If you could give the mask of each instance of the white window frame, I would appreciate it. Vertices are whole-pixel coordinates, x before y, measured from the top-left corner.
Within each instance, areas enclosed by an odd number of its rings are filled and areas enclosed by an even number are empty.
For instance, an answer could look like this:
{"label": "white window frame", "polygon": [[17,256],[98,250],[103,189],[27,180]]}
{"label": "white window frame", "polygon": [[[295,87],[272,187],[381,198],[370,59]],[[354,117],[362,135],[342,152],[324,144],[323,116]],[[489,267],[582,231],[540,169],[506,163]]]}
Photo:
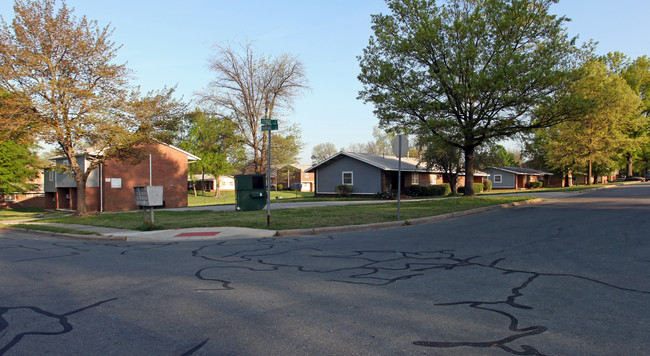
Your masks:
{"label": "white window frame", "polygon": [[499,184],[503,182],[502,179],[502,175],[500,174],[495,174],[494,177],[494,182],[492,183]]}
{"label": "white window frame", "polygon": [[[345,185],[350,185],[350,186],[354,185],[353,182],[354,181],[353,176],[353,171],[343,171],[342,174],[342,184]],[[350,183],[346,183],[346,179],[345,178],[346,174],[349,174],[350,176]]]}
{"label": "white window frame", "polygon": [[437,174],[430,174],[429,177],[430,181],[430,185],[436,185],[437,183]]}
{"label": "white window frame", "polygon": [[418,185],[420,184],[420,180],[419,173],[412,173],[411,176],[411,185]]}

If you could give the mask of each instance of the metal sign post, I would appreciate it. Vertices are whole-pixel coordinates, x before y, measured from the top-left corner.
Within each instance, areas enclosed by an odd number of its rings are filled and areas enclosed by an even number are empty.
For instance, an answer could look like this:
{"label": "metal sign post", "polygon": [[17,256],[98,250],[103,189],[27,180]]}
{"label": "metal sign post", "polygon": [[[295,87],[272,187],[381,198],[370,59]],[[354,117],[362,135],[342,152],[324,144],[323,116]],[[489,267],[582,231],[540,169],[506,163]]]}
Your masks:
{"label": "metal sign post", "polygon": [[397,220],[400,220],[401,200],[401,159],[403,154],[408,151],[408,140],[406,136],[402,134],[395,136],[392,144],[393,152],[398,158],[398,201],[397,216]]}
{"label": "metal sign post", "polygon": [[270,227],[270,197],[271,175],[271,130],[268,130],[268,156],[267,160],[268,165],[267,180],[267,227]]}
{"label": "metal sign post", "polygon": [[277,120],[265,119],[261,119],[262,131],[268,131],[268,138],[267,173],[267,227],[270,227],[270,220],[271,200],[270,195],[271,179],[271,130],[278,130],[278,124]]}

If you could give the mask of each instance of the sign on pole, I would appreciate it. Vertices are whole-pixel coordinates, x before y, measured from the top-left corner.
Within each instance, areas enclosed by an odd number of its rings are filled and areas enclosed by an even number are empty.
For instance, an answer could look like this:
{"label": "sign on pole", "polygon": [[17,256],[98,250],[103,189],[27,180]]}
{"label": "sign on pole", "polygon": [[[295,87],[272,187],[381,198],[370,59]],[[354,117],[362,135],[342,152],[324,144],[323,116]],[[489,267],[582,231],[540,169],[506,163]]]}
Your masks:
{"label": "sign on pole", "polygon": [[265,131],[278,130],[278,124],[277,120],[262,119],[261,121],[262,125],[262,131]]}
{"label": "sign on pole", "polygon": [[278,120],[269,119],[263,118],[265,119],[261,119],[262,131],[268,131],[268,150],[267,148],[268,156],[267,161],[268,165],[267,184],[267,227],[270,226],[270,200],[271,172],[271,131],[278,130]]}
{"label": "sign on pole", "polygon": [[396,157],[401,157],[407,154],[408,152],[408,140],[406,135],[400,134],[395,137],[392,143],[393,154],[394,153]]}

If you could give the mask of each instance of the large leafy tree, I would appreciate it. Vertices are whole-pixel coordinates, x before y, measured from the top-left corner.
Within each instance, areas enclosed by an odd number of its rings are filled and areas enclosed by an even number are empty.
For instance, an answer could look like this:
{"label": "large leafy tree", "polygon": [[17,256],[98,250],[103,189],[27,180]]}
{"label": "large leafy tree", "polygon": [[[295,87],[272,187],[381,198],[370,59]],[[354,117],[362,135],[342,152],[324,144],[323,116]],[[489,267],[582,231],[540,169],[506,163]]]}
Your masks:
{"label": "large leafy tree", "polygon": [[[190,174],[209,174],[213,176],[218,183],[219,176],[232,174],[235,168],[234,166],[244,154],[243,147],[243,139],[237,132],[237,125],[230,120],[213,115],[210,115],[198,109],[187,115],[187,137],[180,143],[180,147],[200,157],[202,159],[192,164],[189,171]],[[219,188],[217,185],[215,197],[219,196]]]}
{"label": "large leafy tree", "polygon": [[[149,141],[155,132],[160,132],[159,128],[176,119],[180,106],[172,97],[173,90],[164,89],[159,92],[152,92],[143,97],[129,85],[130,72],[125,65],[114,63],[119,47],[109,39],[112,33],[110,26],[103,27],[85,17],[77,18],[63,0],[58,7],[56,0],[16,0],[14,7],[15,17],[9,25],[3,18],[0,30],[0,88],[16,96],[18,102],[27,106],[28,116],[22,116],[26,124],[34,129],[33,133],[43,142],[56,144],[70,161],[70,171],[77,184],[77,215],[86,215],[85,188],[88,175],[106,159],[113,157],[137,159],[141,152],[136,148]],[[89,156],[90,164],[85,170],[80,166],[74,156],[85,148],[90,148],[103,154]]]}
{"label": "large leafy tree", "polygon": [[34,142],[35,138],[35,132],[37,128],[32,120],[34,114],[28,101],[24,96],[9,92],[0,87],[0,141],[11,141],[29,144]]}
{"label": "large leafy tree", "polygon": [[363,143],[353,143],[342,149],[344,151],[367,154],[374,155],[392,155],[392,141],[396,136],[396,132],[382,130],[379,126],[373,126],[373,140]]}
{"label": "large leafy tree", "polygon": [[448,144],[436,136],[430,135],[429,136],[419,135],[417,145],[422,148],[420,161],[424,163],[428,169],[438,170],[442,170],[443,176],[449,183],[452,194],[456,194],[458,186],[458,178],[462,169],[463,155],[461,150],[457,147]]}
{"label": "large leafy tree", "polygon": [[567,19],[550,14],[548,8],[558,0],[449,0],[439,4],[433,0],[387,0],[392,15],[372,15],[374,33],[360,58],[361,73],[358,77],[364,86],[359,97],[373,104],[381,125],[400,129],[409,128],[427,135],[433,135],[445,143],[463,150],[466,176],[465,195],[473,195],[474,157],[475,149],[482,144],[535,128],[553,125],[563,120],[581,106],[571,102],[564,94],[571,77],[576,49],[571,38],[567,37],[564,25]]}
{"label": "large leafy tree", "polygon": [[37,177],[39,164],[37,155],[33,152],[34,140],[29,123],[25,118],[29,117],[30,113],[22,98],[0,89],[0,194],[29,191],[35,186],[29,182]]}
{"label": "large leafy tree", "polygon": [[[286,133],[282,135],[276,134],[272,135],[271,150],[271,165],[274,167],[281,167],[290,164],[296,164],[298,161],[298,157],[302,146],[301,133],[297,126],[286,128]],[[267,163],[267,157],[265,157],[264,162]]]}
{"label": "large leafy tree", "polygon": [[30,149],[28,145],[19,143],[12,141],[0,141],[0,195],[17,192],[24,192],[33,189],[35,185],[30,182],[38,176],[38,158]]}
{"label": "large leafy tree", "polygon": [[[624,155],[627,167],[627,176],[633,176],[633,163],[635,158],[642,162],[647,162],[647,155],[644,153],[649,150],[650,138],[648,130],[650,130],[650,62],[647,56],[642,56],[632,61],[627,60],[627,58],[621,54],[610,55],[608,57],[621,57],[624,65],[620,72],[621,77],[624,78],[633,91],[638,94],[641,100],[641,106],[639,110],[639,120],[641,124],[629,127],[627,132],[631,139],[635,139],[638,145],[633,145]],[[645,164],[642,170],[646,171]]]}
{"label": "large leafy tree", "polygon": [[633,149],[640,142],[634,137],[629,134],[630,130],[643,127],[646,120],[638,115],[641,102],[640,98],[620,75],[610,71],[602,61],[592,60],[581,69],[585,74],[582,79],[574,84],[571,89],[572,94],[587,98],[591,103],[591,110],[585,115],[548,129],[542,135],[545,140],[545,149],[547,162],[556,169],[564,171],[571,170],[587,171],[588,177],[588,185],[592,183],[592,173],[595,166],[601,172],[613,169],[617,164],[617,159],[620,155]]}
{"label": "large leafy tree", "polygon": [[475,160],[478,168],[484,168],[488,166],[514,166],[516,163],[516,161],[514,153],[508,151],[504,146],[497,144],[491,144],[480,147],[477,151]]}
{"label": "large leafy tree", "polygon": [[201,95],[202,101],[224,117],[232,117],[252,154],[252,161],[255,173],[264,173],[268,135],[263,132],[261,126],[261,119],[278,119],[281,115],[283,109],[290,109],[295,98],[308,88],[305,71],[302,62],[295,57],[288,54],[284,54],[274,58],[256,54],[250,42],[243,46],[240,52],[228,45],[217,46],[215,55],[210,60],[210,68],[217,76]]}
{"label": "large leafy tree", "polygon": [[334,143],[328,142],[318,144],[313,147],[311,156],[312,164],[316,164],[338,153],[340,151],[336,147]]}

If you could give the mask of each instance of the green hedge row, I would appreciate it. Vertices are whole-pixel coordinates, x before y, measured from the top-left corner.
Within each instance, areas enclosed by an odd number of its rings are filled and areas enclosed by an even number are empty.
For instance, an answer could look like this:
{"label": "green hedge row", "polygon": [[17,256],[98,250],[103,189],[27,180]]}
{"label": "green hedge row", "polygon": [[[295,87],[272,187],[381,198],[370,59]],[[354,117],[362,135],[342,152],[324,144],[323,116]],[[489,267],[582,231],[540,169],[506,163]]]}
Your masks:
{"label": "green hedge row", "polygon": [[[474,183],[474,192],[476,193],[480,193],[484,191],[484,184],[482,183]],[[459,194],[463,194],[464,192],[465,187],[464,186],[460,186],[457,190]]]}
{"label": "green hedge row", "polygon": [[451,189],[448,183],[444,183],[446,184],[441,184],[429,186],[411,185],[413,186],[406,187],[404,194],[412,197],[431,196],[445,196],[451,193]]}

